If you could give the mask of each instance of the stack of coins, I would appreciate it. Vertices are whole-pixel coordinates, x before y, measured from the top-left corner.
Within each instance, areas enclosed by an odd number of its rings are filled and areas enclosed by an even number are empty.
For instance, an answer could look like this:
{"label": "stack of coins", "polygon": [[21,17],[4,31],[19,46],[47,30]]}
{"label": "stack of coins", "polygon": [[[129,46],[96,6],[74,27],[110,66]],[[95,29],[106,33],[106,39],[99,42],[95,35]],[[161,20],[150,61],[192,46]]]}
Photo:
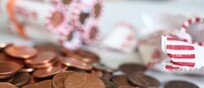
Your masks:
{"label": "stack of coins", "polygon": [[[100,57],[96,54],[90,51],[85,50],[81,49],[75,50],[69,50],[63,47],[55,45],[49,44],[45,44],[35,45],[34,47],[11,44],[0,44],[0,87],[3,88],[160,88],[160,82],[156,79],[152,77],[144,74],[147,68],[143,65],[127,63],[120,65],[119,69],[113,69],[100,63]],[[165,84],[165,88],[198,88],[198,86],[192,83],[179,80],[171,81]]]}
{"label": "stack of coins", "polygon": [[[48,31],[52,33],[53,40],[51,40],[63,45],[66,48],[71,49],[75,49],[79,48],[82,44],[86,44],[90,45],[95,43],[97,41],[99,33],[99,29],[98,24],[99,20],[102,10],[102,0],[19,0],[2,0],[2,3],[0,3],[2,7],[2,13],[6,13],[8,16],[8,29],[9,29],[15,33],[17,33],[23,37],[27,39],[37,39],[32,37],[40,37],[35,35],[44,35],[43,32],[47,32]],[[36,33],[36,29],[38,30]],[[46,29],[48,30],[43,30]]]}

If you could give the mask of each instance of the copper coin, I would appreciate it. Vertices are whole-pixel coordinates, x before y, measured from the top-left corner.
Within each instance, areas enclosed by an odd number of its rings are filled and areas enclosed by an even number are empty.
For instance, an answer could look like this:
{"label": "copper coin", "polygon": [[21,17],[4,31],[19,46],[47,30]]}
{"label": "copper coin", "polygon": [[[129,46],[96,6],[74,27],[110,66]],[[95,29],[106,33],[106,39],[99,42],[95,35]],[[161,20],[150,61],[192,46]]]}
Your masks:
{"label": "copper coin", "polygon": [[116,75],[118,76],[114,76],[110,79],[119,86],[124,85],[131,86],[135,87],[128,82],[128,77],[124,75]]}
{"label": "copper coin", "polygon": [[98,18],[100,16],[101,12],[101,10],[102,8],[100,3],[96,4],[94,7],[95,17]]}
{"label": "copper coin", "polygon": [[84,24],[86,20],[89,16],[90,14],[89,13],[81,12],[80,17],[80,19],[79,19],[82,25],[83,24]]}
{"label": "copper coin", "polygon": [[140,87],[135,87],[126,85],[122,85],[117,88],[138,88]]}
{"label": "copper coin", "polygon": [[103,72],[103,74],[102,78],[109,80],[111,79],[112,75],[110,72]]}
{"label": "copper coin", "polygon": [[67,68],[68,67],[64,65],[58,62],[59,63],[57,63],[52,66],[47,68],[37,69],[37,70],[33,72],[33,76],[37,78],[44,78],[52,76],[62,71],[65,71]]}
{"label": "copper coin", "polygon": [[82,49],[79,49],[74,51],[76,53],[74,54],[80,57],[79,59],[85,62],[90,64],[97,63],[98,63],[100,59],[99,56],[92,52],[87,50]]}
{"label": "copper coin", "polygon": [[3,79],[0,79],[0,82],[9,82],[13,81],[14,77],[14,76],[11,77]]}
{"label": "copper coin", "polygon": [[18,88],[18,87],[12,84],[4,82],[0,82],[0,87],[3,88]]}
{"label": "copper coin", "polygon": [[113,69],[104,65],[105,64],[95,63],[94,62],[93,66],[95,69],[99,69],[107,72],[114,72],[116,70],[114,69]]}
{"label": "copper coin", "polygon": [[72,75],[77,72],[69,71],[65,71],[67,72],[61,72],[55,75],[52,80],[52,84],[54,88],[65,88],[64,83],[65,79],[71,75]]}
{"label": "copper coin", "polygon": [[53,51],[57,53],[60,52],[58,48],[59,48],[59,46],[52,44],[49,43],[45,44],[41,44],[33,46],[37,49],[37,50],[41,52],[48,51]]}
{"label": "copper coin", "polygon": [[96,76],[101,77],[103,76],[103,72],[101,70],[93,69],[91,70],[91,74]]}
{"label": "copper coin", "polygon": [[17,86],[22,86],[29,82],[30,78],[30,74],[26,72],[21,72],[17,73],[14,77],[14,79],[11,83]]}
{"label": "copper coin", "polygon": [[76,73],[72,75],[67,77],[64,83],[65,84],[65,88],[105,88],[105,84],[96,76],[86,73]]}
{"label": "copper coin", "polygon": [[147,70],[147,68],[143,65],[136,64],[132,63],[127,63],[120,65],[119,68],[121,71],[127,74],[130,74],[135,72],[142,71],[143,72]]}
{"label": "copper coin", "polygon": [[107,88],[118,88],[118,86],[114,83],[106,79],[100,78],[104,83],[106,87]]}
{"label": "copper coin", "polygon": [[197,85],[186,81],[176,80],[175,81],[171,81],[165,84],[165,88],[199,88]]}
{"label": "copper coin", "polygon": [[0,73],[1,77],[3,75],[9,75],[14,74],[19,71],[22,67],[22,66],[14,62],[10,62],[9,61],[5,62],[0,62]]}
{"label": "copper coin", "polygon": [[60,57],[60,61],[64,64],[68,66],[77,68],[85,70],[91,70],[92,68],[92,66],[81,61],[77,59],[70,58],[66,57]]}
{"label": "copper coin", "polygon": [[156,79],[152,77],[145,75],[141,72],[137,73],[139,72],[134,72],[136,73],[131,73],[128,77],[129,81],[132,83],[141,87],[148,88],[158,88],[160,86],[160,82]]}
{"label": "copper coin", "polygon": [[35,68],[45,68],[49,67],[58,62],[58,59],[55,59],[47,63],[41,64],[34,64],[36,65],[32,64],[26,64],[30,67]]}
{"label": "copper coin", "polygon": [[5,52],[9,55],[13,57],[19,58],[26,59],[30,58],[36,55],[37,54],[37,50],[34,48],[27,46],[20,46],[14,45],[12,46],[11,46],[5,49]]}
{"label": "copper coin", "polygon": [[46,51],[44,52],[40,52],[37,56],[30,59],[26,60],[26,63],[34,65],[37,64],[44,64],[49,62],[55,59],[56,59],[57,54],[55,52],[51,51]]}
{"label": "copper coin", "polygon": [[20,59],[15,59],[17,58],[11,57],[9,56],[4,53],[0,53],[0,62],[7,62],[8,61],[18,63],[20,66],[21,64],[23,68],[24,65],[24,60]]}
{"label": "copper coin", "polygon": [[70,4],[72,0],[62,0],[63,4],[67,5]]}
{"label": "copper coin", "polygon": [[62,23],[64,19],[64,15],[60,12],[54,12],[52,15],[51,19],[51,23],[53,27],[57,27]]}
{"label": "copper coin", "polygon": [[35,84],[33,84],[23,87],[24,88],[52,88],[52,80],[46,80],[39,82]]}

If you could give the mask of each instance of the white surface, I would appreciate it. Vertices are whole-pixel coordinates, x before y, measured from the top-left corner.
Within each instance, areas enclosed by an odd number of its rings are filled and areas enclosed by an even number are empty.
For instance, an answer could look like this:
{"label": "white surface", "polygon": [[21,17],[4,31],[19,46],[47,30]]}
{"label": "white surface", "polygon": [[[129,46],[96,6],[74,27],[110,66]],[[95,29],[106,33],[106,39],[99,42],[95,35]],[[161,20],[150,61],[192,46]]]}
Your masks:
{"label": "white surface", "polygon": [[[141,22],[141,18],[142,14],[159,14],[164,12],[168,13],[170,12],[175,14],[200,15],[204,15],[204,1],[195,2],[195,0],[185,0],[176,2],[175,0],[169,1],[157,2],[141,1],[143,0],[136,2],[131,1],[129,2],[118,1],[118,2],[109,1],[105,1],[104,6],[104,14],[102,18],[101,24],[102,34],[104,36],[108,35],[115,26],[118,23],[124,20],[126,20],[129,22],[133,23],[140,31],[143,26]],[[137,54],[132,53],[128,54],[123,54],[115,52],[111,52],[106,50],[101,50],[100,47],[96,47],[98,48],[92,48],[90,49],[94,51],[100,55],[102,59],[101,61],[111,67],[116,68],[122,63],[129,62],[141,63],[141,61]],[[186,76],[178,75],[166,74],[153,71],[148,71],[147,74],[157,78],[162,84],[162,85],[166,82],[170,80],[174,80],[176,79],[189,81],[197,84],[200,88],[204,88],[204,77],[198,76]],[[32,45],[32,42],[27,41],[20,39],[15,36],[12,36],[4,33],[0,33],[0,42],[14,42],[20,44]],[[0,21],[1,26],[5,24],[5,21]]]}

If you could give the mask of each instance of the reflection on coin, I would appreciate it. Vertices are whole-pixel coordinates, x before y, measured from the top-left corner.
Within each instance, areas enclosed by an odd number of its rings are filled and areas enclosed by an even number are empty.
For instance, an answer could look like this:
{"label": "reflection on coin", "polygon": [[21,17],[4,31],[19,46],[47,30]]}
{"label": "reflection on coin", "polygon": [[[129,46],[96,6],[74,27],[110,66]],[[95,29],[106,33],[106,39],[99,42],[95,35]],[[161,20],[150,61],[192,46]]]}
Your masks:
{"label": "reflection on coin", "polygon": [[160,86],[160,82],[156,79],[152,77],[145,75],[141,72],[137,73],[139,72],[134,72],[136,73],[131,73],[128,77],[128,78],[130,81],[131,82],[136,85],[141,86],[139,87],[150,88],[158,88]]}
{"label": "reflection on coin", "polygon": [[121,71],[127,74],[130,74],[134,72],[141,71],[143,72],[147,70],[147,68],[143,65],[136,64],[132,63],[127,63],[120,65],[119,68]]}
{"label": "reflection on coin", "polygon": [[72,75],[68,77],[67,77],[64,83],[65,83],[65,88],[105,88],[105,84],[96,76],[86,73],[77,73]]}
{"label": "reflection on coin", "polygon": [[13,82],[14,76],[11,76],[13,77],[2,79],[0,79],[0,82],[9,82],[9,84],[12,80]]}
{"label": "reflection on coin", "polygon": [[59,63],[57,63],[52,66],[47,68],[37,69],[37,70],[33,72],[33,76],[37,78],[44,78],[52,76],[62,71],[65,71],[67,68],[68,67],[64,65],[58,62]]}
{"label": "reflection on coin", "polygon": [[77,59],[64,57],[60,57],[60,61],[64,64],[68,66],[77,68],[85,70],[91,70],[92,68],[92,66],[81,61]]}
{"label": "reflection on coin", "polygon": [[0,82],[0,87],[3,88],[18,88],[18,87],[12,84],[4,82]]}
{"label": "reflection on coin", "polygon": [[26,59],[30,58],[36,55],[37,54],[37,50],[35,48],[27,46],[20,46],[14,45],[12,46],[11,46],[5,49],[5,52],[9,55],[13,57],[19,58]]}
{"label": "reflection on coin", "polygon": [[61,72],[55,75],[52,80],[52,84],[54,88],[65,88],[64,83],[65,79],[69,76],[77,72],[69,71],[65,71],[67,72]]}
{"label": "reflection on coin", "polygon": [[171,81],[165,84],[165,88],[200,88],[198,86],[192,83],[184,81],[178,80],[174,80],[176,81]]}

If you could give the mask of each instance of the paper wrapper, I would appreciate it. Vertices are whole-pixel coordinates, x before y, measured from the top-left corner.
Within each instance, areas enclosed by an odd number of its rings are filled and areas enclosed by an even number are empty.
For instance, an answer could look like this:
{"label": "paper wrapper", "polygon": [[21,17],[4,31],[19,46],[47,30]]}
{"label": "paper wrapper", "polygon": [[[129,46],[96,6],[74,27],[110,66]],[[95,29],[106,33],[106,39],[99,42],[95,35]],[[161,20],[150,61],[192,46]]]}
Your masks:
{"label": "paper wrapper", "polygon": [[127,53],[132,52],[136,49],[137,43],[137,39],[135,35],[135,31],[133,26],[126,22],[121,22],[123,23],[120,23],[112,33],[106,38],[102,41],[101,46],[105,48],[116,50],[118,51]]}
{"label": "paper wrapper", "polygon": [[[195,35],[193,36],[189,36],[192,38],[181,38],[178,36],[163,36],[162,39],[162,49],[165,54],[169,57],[169,59],[165,64],[165,68],[169,70],[190,70],[199,69],[203,68],[204,65],[202,60],[204,56],[203,56],[202,52],[203,54],[204,49],[203,45],[203,41],[202,40],[194,41],[198,38],[196,37],[201,37],[203,36],[199,36],[195,37]],[[195,29],[194,28],[199,28],[194,26],[193,29],[188,28],[188,27],[193,24],[197,24],[197,23],[202,25],[203,27],[204,25],[204,19],[199,17],[193,17],[195,18],[188,19],[183,25],[181,29],[181,32],[191,35],[194,34],[195,32],[199,33],[203,30],[199,30]],[[190,32],[189,34],[189,30],[191,30]],[[187,30],[188,29],[188,32]],[[192,32],[193,30],[193,33]],[[193,40],[190,40],[191,39]]]}
{"label": "paper wrapper", "polygon": [[[101,11],[101,1],[99,0],[78,0],[80,1],[74,0],[0,0],[2,1],[0,5],[3,13],[7,13],[8,17],[8,23],[12,32],[18,34],[27,39],[34,39],[33,37],[29,35],[33,33],[28,33],[30,29],[40,28],[44,31],[46,29],[53,34],[50,36],[58,36],[56,42],[61,44],[67,48],[71,49],[75,49],[79,48],[82,44],[83,43],[90,45],[96,42],[97,42],[98,37],[100,32],[98,26],[98,22],[100,17]],[[68,37],[74,30],[74,35],[72,39],[68,41]],[[87,13],[90,15],[84,19],[84,15],[81,16],[82,11],[83,13]],[[78,25],[83,18],[84,20],[83,24]],[[94,33],[95,31],[94,35],[95,36],[91,35],[93,31],[93,28],[95,28]],[[32,32],[35,33],[40,33],[38,34],[32,34],[35,35],[41,35],[41,33],[39,32]]]}

